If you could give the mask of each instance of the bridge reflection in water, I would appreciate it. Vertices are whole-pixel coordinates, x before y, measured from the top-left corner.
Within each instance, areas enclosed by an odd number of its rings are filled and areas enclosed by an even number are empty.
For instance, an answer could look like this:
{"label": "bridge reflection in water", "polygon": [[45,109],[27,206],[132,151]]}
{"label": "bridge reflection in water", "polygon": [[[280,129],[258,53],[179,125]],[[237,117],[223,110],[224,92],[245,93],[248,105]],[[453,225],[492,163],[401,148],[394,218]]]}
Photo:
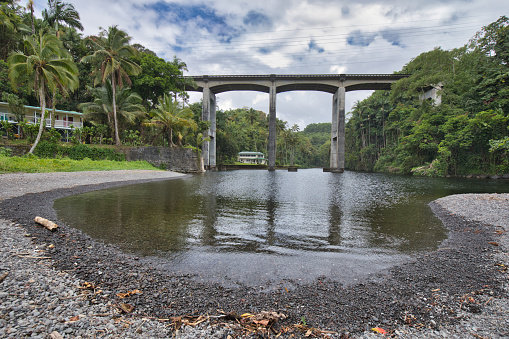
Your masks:
{"label": "bridge reflection in water", "polygon": [[434,217],[426,203],[441,196],[473,189],[472,182],[458,182],[436,179],[349,172],[337,175],[323,172],[319,169],[307,169],[297,172],[252,170],[227,172],[210,172],[188,178],[134,185],[86,193],[57,200],[55,204],[59,219],[82,230],[94,238],[114,243],[129,252],[147,256],[153,261],[169,270],[200,274],[203,279],[222,281],[226,278],[248,284],[269,280],[294,279],[312,279],[324,275],[343,282],[348,282],[406,260],[415,253],[433,249],[447,236],[438,218]]}

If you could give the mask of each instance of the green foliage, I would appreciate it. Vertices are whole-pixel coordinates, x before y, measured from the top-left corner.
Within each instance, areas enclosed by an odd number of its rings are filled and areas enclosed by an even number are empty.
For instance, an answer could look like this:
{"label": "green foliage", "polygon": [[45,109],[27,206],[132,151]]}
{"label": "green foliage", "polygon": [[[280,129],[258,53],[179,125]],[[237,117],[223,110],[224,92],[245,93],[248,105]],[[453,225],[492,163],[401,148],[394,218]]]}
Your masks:
{"label": "green foliage", "polygon": [[[113,112],[113,97],[114,89],[108,79],[103,86],[94,88],[89,87],[90,92],[94,98],[93,101],[80,104],[78,107],[84,111],[86,121],[90,122],[96,125],[108,125],[112,133],[112,138],[115,138],[115,128]],[[115,93],[115,100],[117,116],[117,123],[120,127],[120,129],[124,129],[128,126],[134,126],[138,118],[142,120],[145,115],[145,109],[141,103],[143,99],[136,93],[131,91],[128,87],[118,89]],[[102,126],[100,135],[105,136],[107,127]]]}
{"label": "green foliage", "polygon": [[140,132],[136,130],[125,130],[123,133],[123,137],[122,141],[123,145],[132,146],[138,146],[142,145],[141,137],[140,136]]}
{"label": "green foliage", "polygon": [[131,38],[125,31],[121,30],[116,26],[111,26],[106,30],[102,30],[99,36],[90,37],[85,40],[86,44],[91,50],[90,54],[82,58],[82,62],[94,65],[94,71],[95,77],[94,84],[97,85],[101,83],[104,84],[109,81],[112,88],[112,111],[113,123],[115,134],[115,142],[118,147],[122,144],[119,135],[119,128],[117,119],[116,100],[116,93],[117,87],[122,89],[123,81],[131,85],[130,75],[139,75],[143,69],[136,63],[129,59],[138,55],[138,51],[129,44]]}
{"label": "green foliage", "polygon": [[155,54],[142,52],[138,57],[132,58],[142,67],[142,72],[138,75],[132,77],[132,87],[135,92],[139,93],[143,100],[143,104],[147,110],[155,109],[160,99],[167,93],[181,91],[179,88],[179,82],[182,76],[182,71],[174,64],[156,56]]}
{"label": "green foliage", "polygon": [[42,158],[67,157],[73,160],[82,160],[86,158],[93,160],[102,160],[121,161],[125,160],[125,155],[110,148],[105,148],[93,147],[83,144],[79,144],[72,146],[64,146],[44,140],[39,143],[34,152],[35,155]]}
{"label": "green foliage", "polygon": [[151,118],[145,125],[158,128],[160,131],[158,135],[167,135],[167,141],[170,146],[175,146],[174,141],[174,136],[178,137],[178,142],[180,146],[183,146],[184,135],[188,134],[189,130],[196,131],[198,127],[196,123],[193,119],[193,111],[188,107],[181,107],[180,103],[173,99],[170,95],[164,94],[163,98],[160,98],[159,103],[155,109],[150,112]]}
{"label": "green foliage", "polygon": [[506,154],[509,150],[509,136],[508,138],[507,136],[502,139],[498,140],[493,140],[493,139],[489,141],[490,148],[490,152],[502,152]]}
{"label": "green foliage", "polygon": [[[55,96],[57,90],[64,94],[68,93],[68,90],[72,91],[78,87],[78,70],[68,51],[63,46],[60,40],[54,35],[49,33],[45,33],[41,30],[38,35],[24,36],[25,49],[26,53],[20,52],[12,52],[9,56],[8,60],[9,68],[9,77],[13,86],[23,82],[27,79],[30,87],[32,87],[39,100],[39,105],[43,114],[46,112],[46,96],[52,95]],[[44,129],[45,121],[44,117],[40,121],[38,134],[29,152],[32,153],[37,145]]]}
{"label": "green foliage", "polygon": [[60,132],[53,128],[43,134],[43,140],[46,140],[51,143],[58,143],[62,138],[62,134],[61,136]]}
{"label": "green foliage", "polygon": [[[498,21],[483,28],[465,47],[451,51],[445,51],[438,48],[420,55],[405,66],[401,72],[412,75],[394,84],[390,93],[386,94],[377,91],[370,97],[356,104],[346,127],[346,166],[351,169],[383,171],[433,176],[460,175],[475,173],[500,173],[509,169],[506,150],[509,121],[509,91],[506,84],[509,71],[508,57],[509,37],[509,18],[501,17]],[[437,105],[426,100],[420,102],[418,98],[427,88],[441,84],[442,105]],[[387,95],[391,102],[382,103]]]}
{"label": "green foliage", "polygon": [[10,157],[12,153],[12,150],[4,147],[0,147],[0,157]]}
{"label": "green foliage", "polygon": [[13,127],[13,125],[7,121],[2,121],[4,120],[0,121],[0,130],[4,132],[7,137],[7,139],[12,139],[14,136],[13,131],[12,133]]}
{"label": "green foliage", "polygon": [[[231,164],[236,162],[238,153],[242,151],[248,151],[263,152],[267,157],[268,127],[267,114],[245,106],[244,108],[216,112],[216,120],[217,129],[216,136],[217,158],[218,163]],[[277,140],[276,165],[298,165],[302,167],[329,167],[331,123],[310,124],[301,132],[297,125],[289,127],[285,121],[277,119],[276,124]],[[193,111],[200,112],[202,106],[192,105]]]}
{"label": "green foliage", "polygon": [[92,126],[85,126],[78,128],[72,128],[73,134],[70,141],[75,144],[80,144],[85,143],[90,136],[94,135],[96,129]]}
{"label": "green foliage", "polygon": [[38,126],[34,124],[30,124],[25,121],[23,121],[19,123],[19,125],[25,137],[30,143],[34,142],[38,133],[39,128]]}

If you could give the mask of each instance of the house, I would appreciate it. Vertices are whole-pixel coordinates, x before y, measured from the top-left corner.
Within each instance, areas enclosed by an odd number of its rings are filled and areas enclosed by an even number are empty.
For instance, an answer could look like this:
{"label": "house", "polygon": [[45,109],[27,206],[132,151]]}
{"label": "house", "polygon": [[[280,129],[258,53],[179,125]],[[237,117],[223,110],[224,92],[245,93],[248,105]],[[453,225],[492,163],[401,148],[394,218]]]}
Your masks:
{"label": "house", "polygon": [[[56,110],[55,114],[53,127],[61,132],[64,136],[68,136],[68,132],[73,128],[78,128],[83,126],[83,114],[78,112],[72,111]],[[40,107],[29,106],[25,105],[26,110],[25,121],[30,124],[39,124],[41,117],[41,111]],[[14,114],[10,112],[8,103],[4,102],[0,102],[0,121],[7,121],[14,125],[18,124]],[[46,119],[46,127],[50,128],[53,116]],[[46,109],[50,117],[52,113],[52,110]],[[19,135],[19,128],[18,131]]]}
{"label": "house", "polygon": [[260,152],[252,152],[244,151],[238,153],[238,162],[249,164],[266,164],[266,160],[264,154]]}
{"label": "house", "polygon": [[427,99],[431,100],[432,104],[436,106],[440,105],[442,97],[440,92],[442,89],[443,85],[444,84],[440,83],[436,85],[430,85],[422,89],[423,92],[419,95],[419,101],[421,102]]}

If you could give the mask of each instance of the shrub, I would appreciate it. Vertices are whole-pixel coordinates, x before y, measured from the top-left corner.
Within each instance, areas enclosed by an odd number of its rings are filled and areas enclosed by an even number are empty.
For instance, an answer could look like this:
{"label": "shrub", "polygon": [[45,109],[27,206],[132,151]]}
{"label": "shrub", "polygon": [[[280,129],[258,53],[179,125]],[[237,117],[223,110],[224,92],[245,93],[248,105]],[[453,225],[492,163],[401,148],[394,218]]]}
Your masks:
{"label": "shrub", "polygon": [[125,160],[125,155],[116,151],[113,149],[91,147],[84,144],[80,144],[72,146],[64,146],[49,142],[50,141],[41,141],[35,149],[34,154],[42,158],[53,158],[57,156],[66,156],[73,160],[82,160],[86,158],[93,160],[108,160],[121,161]]}
{"label": "shrub", "polygon": [[4,147],[0,147],[0,156],[3,156],[10,157],[12,153],[12,150]]}

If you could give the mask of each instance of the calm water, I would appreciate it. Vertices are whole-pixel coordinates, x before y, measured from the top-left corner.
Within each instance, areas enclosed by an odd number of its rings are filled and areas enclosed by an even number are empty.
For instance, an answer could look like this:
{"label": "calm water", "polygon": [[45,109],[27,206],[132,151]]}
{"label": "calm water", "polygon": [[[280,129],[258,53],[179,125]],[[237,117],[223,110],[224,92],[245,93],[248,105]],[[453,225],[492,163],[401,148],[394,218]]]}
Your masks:
{"label": "calm water", "polygon": [[296,173],[259,171],[212,172],[187,178],[133,185],[90,192],[57,200],[54,205],[60,219],[95,238],[114,243],[129,252],[133,252],[168,270],[199,274],[200,279],[233,284],[237,282],[250,285],[287,280],[313,280],[321,275],[346,283],[355,281],[370,273],[379,271],[409,259],[415,254],[435,248],[448,236],[440,221],[434,216],[428,205],[430,201],[449,194],[487,192],[509,192],[509,185],[506,181],[482,180],[438,179],[351,172],[341,174],[323,173],[321,169],[307,169]]}

